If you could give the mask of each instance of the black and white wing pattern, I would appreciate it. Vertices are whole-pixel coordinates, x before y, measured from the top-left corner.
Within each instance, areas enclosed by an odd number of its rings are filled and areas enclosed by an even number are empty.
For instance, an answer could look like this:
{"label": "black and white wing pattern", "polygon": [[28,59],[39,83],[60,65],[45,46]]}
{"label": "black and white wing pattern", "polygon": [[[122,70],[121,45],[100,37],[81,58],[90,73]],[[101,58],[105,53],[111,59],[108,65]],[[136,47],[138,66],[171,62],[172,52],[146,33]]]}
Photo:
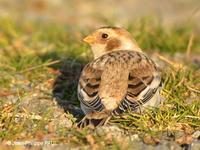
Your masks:
{"label": "black and white wing pattern", "polygon": [[132,111],[136,111],[142,106],[150,102],[154,105],[149,106],[155,106],[153,101],[158,101],[153,97],[157,94],[159,99],[159,90],[161,83],[161,79],[159,71],[154,62],[143,53],[131,51],[123,50],[119,51],[108,53],[86,65],[81,74],[78,87],[78,97],[81,103],[81,107],[86,115],[83,120],[78,124],[81,126],[85,126],[85,124],[90,124],[89,122],[93,122],[92,124],[95,124],[94,118],[104,124],[109,116],[109,112],[113,115],[118,115],[128,110]]}
{"label": "black and white wing pattern", "polygon": [[98,93],[101,80],[102,70],[94,68],[92,64],[91,63],[86,65],[81,74],[78,86],[78,97],[81,103],[82,108],[85,113],[87,113],[87,110],[99,111],[103,111],[102,110],[104,106],[102,104]]}
{"label": "black and white wing pattern", "polygon": [[134,57],[130,57],[131,59],[135,59],[132,61],[135,62],[130,68],[128,80],[128,86],[126,94],[122,100],[121,103],[118,108],[113,111],[113,114],[119,115],[127,110],[136,111],[141,106],[150,101],[154,101],[157,99],[153,99],[153,98],[157,91],[158,93],[161,86],[161,77],[158,69],[154,62],[144,54],[135,52]]}

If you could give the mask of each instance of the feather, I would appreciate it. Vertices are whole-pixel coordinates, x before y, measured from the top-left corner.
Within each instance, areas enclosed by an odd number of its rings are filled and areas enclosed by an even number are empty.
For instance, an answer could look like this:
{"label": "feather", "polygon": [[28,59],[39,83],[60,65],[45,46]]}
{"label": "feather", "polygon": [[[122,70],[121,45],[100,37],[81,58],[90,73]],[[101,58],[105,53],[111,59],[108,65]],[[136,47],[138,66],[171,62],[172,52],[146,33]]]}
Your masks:
{"label": "feather", "polygon": [[144,53],[132,51],[124,50],[114,51],[101,56],[90,63],[84,68],[80,77],[78,88],[78,96],[81,103],[84,111],[87,114],[79,124],[79,126],[86,126],[90,124],[94,126],[104,124],[107,119],[109,115],[103,117],[99,117],[100,114],[106,112],[110,112],[109,114],[115,115],[119,115],[128,110],[137,111],[141,105],[151,100],[157,91],[160,86],[161,79],[157,68],[151,59],[147,57]]}

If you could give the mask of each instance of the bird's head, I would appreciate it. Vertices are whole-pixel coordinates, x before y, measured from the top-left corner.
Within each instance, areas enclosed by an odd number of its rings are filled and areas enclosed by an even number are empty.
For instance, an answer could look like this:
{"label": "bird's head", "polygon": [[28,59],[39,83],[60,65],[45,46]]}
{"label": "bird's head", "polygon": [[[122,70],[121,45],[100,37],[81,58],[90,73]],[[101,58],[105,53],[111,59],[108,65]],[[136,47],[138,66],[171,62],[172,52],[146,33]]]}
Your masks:
{"label": "bird's head", "polygon": [[83,39],[84,42],[88,43],[91,47],[95,58],[96,58],[102,55],[111,51],[122,50],[127,50],[140,51],[141,53],[141,50],[134,39],[131,36],[129,32],[121,28],[115,27],[103,27],[98,29]]}

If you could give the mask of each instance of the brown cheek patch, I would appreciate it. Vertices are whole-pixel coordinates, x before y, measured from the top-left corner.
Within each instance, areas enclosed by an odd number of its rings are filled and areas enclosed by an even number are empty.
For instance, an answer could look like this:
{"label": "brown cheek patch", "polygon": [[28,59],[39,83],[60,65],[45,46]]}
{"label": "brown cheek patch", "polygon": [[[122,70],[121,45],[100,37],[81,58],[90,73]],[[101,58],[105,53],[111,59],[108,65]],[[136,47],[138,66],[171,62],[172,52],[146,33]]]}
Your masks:
{"label": "brown cheek patch", "polygon": [[119,40],[117,39],[110,39],[107,43],[106,47],[106,51],[111,51],[116,48],[120,47],[120,43],[121,44]]}

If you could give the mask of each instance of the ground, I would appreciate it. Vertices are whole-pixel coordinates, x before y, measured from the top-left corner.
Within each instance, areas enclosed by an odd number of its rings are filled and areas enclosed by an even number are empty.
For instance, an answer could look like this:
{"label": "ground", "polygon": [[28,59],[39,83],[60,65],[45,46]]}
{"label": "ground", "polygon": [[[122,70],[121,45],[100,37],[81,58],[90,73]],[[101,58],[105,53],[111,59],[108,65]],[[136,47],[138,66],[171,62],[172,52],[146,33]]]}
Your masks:
{"label": "ground", "polygon": [[[66,146],[86,149],[91,148],[96,149],[104,147],[106,149],[131,149],[136,146],[139,149],[147,148],[151,149],[155,146],[159,149],[170,148],[174,147],[178,149],[182,147],[187,148],[199,149],[200,126],[200,49],[199,28],[197,24],[189,22],[176,26],[167,27],[163,24],[155,17],[142,17],[134,21],[126,22],[124,26],[132,35],[141,47],[161,68],[163,79],[163,88],[161,92],[164,102],[157,108],[149,108],[142,114],[138,113],[128,112],[122,116],[118,117],[112,118],[108,126],[95,129],[86,128],[82,129],[77,128],[76,124],[83,114],[79,107],[79,103],[76,92],[78,78],[81,70],[86,63],[92,60],[92,54],[88,45],[82,42],[82,37],[86,35],[94,28],[89,26],[72,28],[72,25],[65,22],[55,21],[46,21],[38,19],[27,20],[27,18],[19,20],[19,18],[4,16],[0,18],[0,128],[0,139],[3,145],[20,145],[20,147],[33,148],[36,144],[47,148],[58,147],[64,149]],[[101,20],[104,24],[113,25],[112,21]]]}

